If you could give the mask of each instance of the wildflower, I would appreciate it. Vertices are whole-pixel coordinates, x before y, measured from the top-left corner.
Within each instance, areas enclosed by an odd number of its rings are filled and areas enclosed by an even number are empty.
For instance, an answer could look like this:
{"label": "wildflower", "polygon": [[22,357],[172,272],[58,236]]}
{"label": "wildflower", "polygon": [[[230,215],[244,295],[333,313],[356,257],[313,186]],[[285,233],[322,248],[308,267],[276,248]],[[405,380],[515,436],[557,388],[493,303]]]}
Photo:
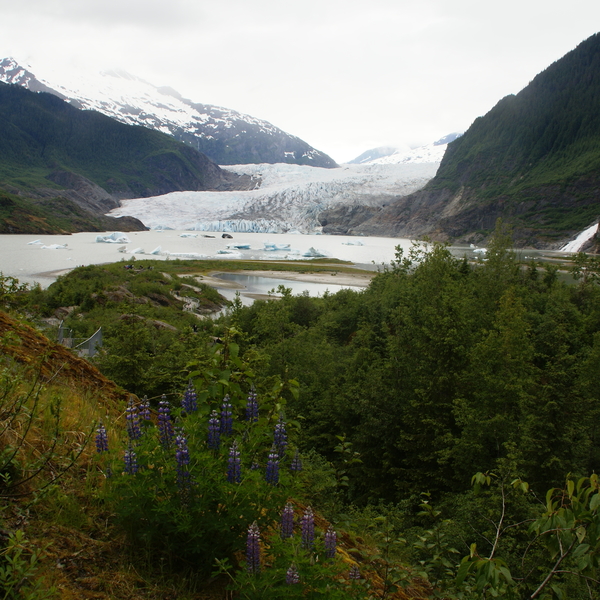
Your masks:
{"label": "wildflower", "polygon": [[298,450],[296,450],[293,458],[290,465],[290,469],[293,471],[298,472],[302,471],[303,466],[302,463]]}
{"label": "wildflower", "polygon": [[246,407],[246,420],[253,422],[257,422],[258,420],[259,412],[257,399],[257,395],[253,387],[248,395]]}
{"label": "wildflower", "polygon": [[107,452],[109,450],[108,446],[108,442],[107,433],[104,425],[100,421],[97,431],[95,440],[96,448],[98,453]]}
{"label": "wildflower", "polygon": [[260,532],[256,522],[255,522],[248,528],[246,552],[246,567],[249,573],[254,574],[260,574]]}
{"label": "wildflower", "polygon": [[281,525],[281,538],[284,539],[293,537],[294,514],[293,507],[291,503],[287,503],[282,512]]}
{"label": "wildflower", "polygon": [[220,433],[225,436],[231,435],[233,428],[232,405],[231,406],[229,395],[226,395],[223,401],[222,406],[221,412]]}
{"label": "wildflower", "polygon": [[260,464],[256,461],[254,460],[251,465],[250,469],[253,470],[259,470],[260,468]]}
{"label": "wildflower", "polygon": [[269,454],[266,467],[266,482],[272,485],[277,485],[279,481],[279,456],[276,448],[274,444]]}
{"label": "wildflower", "polygon": [[353,564],[349,571],[348,575],[349,579],[354,580],[360,580],[361,578],[361,574],[359,569],[357,565]]}
{"label": "wildflower", "polygon": [[213,410],[210,418],[208,422],[208,447],[214,450],[218,450],[220,446],[220,422],[218,414],[216,410]]}
{"label": "wildflower", "polygon": [[136,453],[130,443],[129,447],[125,452],[124,458],[124,462],[125,466],[124,470],[125,474],[134,475],[138,472],[138,466]]}
{"label": "wildflower", "polygon": [[275,427],[274,436],[274,444],[277,449],[278,454],[279,458],[283,458],[287,444],[287,435],[285,427],[285,423],[281,414],[279,420]]}
{"label": "wildflower", "polygon": [[195,389],[191,380],[190,380],[187,388],[183,395],[182,402],[182,409],[187,413],[191,413],[197,411],[197,395]]}
{"label": "wildflower", "polygon": [[130,396],[126,410],[126,427],[128,435],[130,440],[137,440],[141,437],[142,433],[140,427],[138,409],[134,402],[133,396]]}
{"label": "wildflower", "polygon": [[291,585],[298,584],[300,580],[299,574],[297,570],[295,565],[293,563],[288,569],[286,573],[286,584]]}
{"label": "wildflower", "polygon": [[164,394],[159,402],[158,415],[158,421],[159,437],[161,445],[165,448],[168,448],[174,435],[173,425],[171,419],[171,411],[169,402],[167,400]]}
{"label": "wildflower", "polygon": [[335,531],[330,525],[326,532],[324,538],[325,552],[327,558],[334,558],[336,553],[337,545],[337,536]]}
{"label": "wildflower", "polygon": [[230,483],[240,483],[241,479],[241,464],[240,453],[238,449],[237,441],[234,440],[229,452],[228,466],[227,479]]}
{"label": "wildflower", "polygon": [[151,420],[150,403],[146,395],[144,397],[140,405],[140,415],[142,419],[147,421]]}
{"label": "wildflower", "polygon": [[188,469],[190,458],[187,440],[182,431],[180,431],[175,439],[176,450],[175,455],[177,466],[177,484],[181,493],[185,495],[189,491],[191,484],[191,475]]}
{"label": "wildflower", "polygon": [[311,507],[309,506],[304,513],[301,522],[301,543],[302,547],[309,550],[313,548],[314,544],[314,514]]}

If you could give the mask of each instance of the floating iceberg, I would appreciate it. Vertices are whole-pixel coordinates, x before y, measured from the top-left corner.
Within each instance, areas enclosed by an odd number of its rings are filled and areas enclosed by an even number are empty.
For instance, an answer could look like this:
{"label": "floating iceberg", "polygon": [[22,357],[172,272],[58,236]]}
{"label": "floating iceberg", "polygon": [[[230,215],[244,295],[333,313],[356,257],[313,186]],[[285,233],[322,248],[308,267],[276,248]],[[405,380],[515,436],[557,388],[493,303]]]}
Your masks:
{"label": "floating iceberg", "polygon": [[42,245],[43,243],[39,239],[37,240],[33,240],[35,241],[28,242],[28,245]]}
{"label": "floating iceberg", "polygon": [[314,248],[315,247],[310,247],[307,251],[302,254],[303,257],[317,258],[326,257],[327,255],[321,251]]}
{"label": "floating iceberg", "polygon": [[68,244],[61,245],[59,244],[51,244],[53,245],[45,246],[47,245],[42,245],[42,249],[68,249]]}
{"label": "floating iceberg", "polygon": [[228,250],[229,249],[235,249],[239,250],[250,249],[250,244],[231,244],[227,245]]}
{"label": "floating iceberg", "polygon": [[264,242],[264,250],[267,251],[274,251],[289,250],[290,248],[290,244],[284,244],[286,243],[278,244],[270,242]]}
{"label": "floating iceberg", "polygon": [[364,243],[360,241],[349,241],[347,242],[342,242],[342,245],[353,246],[364,246]]}
{"label": "floating iceberg", "polygon": [[187,233],[183,232],[185,233],[181,233],[179,237],[184,238],[197,238],[198,234],[196,233]]}
{"label": "floating iceberg", "polygon": [[160,255],[162,251],[161,246],[156,247],[154,250],[149,253],[152,255]]}
{"label": "floating iceberg", "polygon": [[144,249],[140,248],[137,248],[133,250],[132,249],[131,254],[145,254],[145,253]]}
{"label": "floating iceberg", "polygon": [[96,236],[96,243],[116,243],[123,244],[130,243],[129,238],[123,233],[115,232],[109,235],[100,235]]}

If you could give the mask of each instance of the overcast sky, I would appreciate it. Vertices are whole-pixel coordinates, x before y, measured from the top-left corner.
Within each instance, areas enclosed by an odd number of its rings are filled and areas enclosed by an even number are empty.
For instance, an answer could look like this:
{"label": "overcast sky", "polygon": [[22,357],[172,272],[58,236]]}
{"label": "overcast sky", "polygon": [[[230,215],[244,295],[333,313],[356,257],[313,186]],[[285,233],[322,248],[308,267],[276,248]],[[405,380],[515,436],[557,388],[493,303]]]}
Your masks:
{"label": "overcast sky", "polygon": [[368,149],[383,145],[423,145],[454,131],[465,131],[476,118],[488,112],[503,96],[520,91],[537,74],[600,29],[600,4],[599,0],[507,0],[493,2],[479,0],[173,0],[0,0],[0,57],[11,56],[27,63],[61,65],[70,69],[96,71],[119,67],[158,86],[169,85],[193,101],[230,108],[268,121],[344,163]]}

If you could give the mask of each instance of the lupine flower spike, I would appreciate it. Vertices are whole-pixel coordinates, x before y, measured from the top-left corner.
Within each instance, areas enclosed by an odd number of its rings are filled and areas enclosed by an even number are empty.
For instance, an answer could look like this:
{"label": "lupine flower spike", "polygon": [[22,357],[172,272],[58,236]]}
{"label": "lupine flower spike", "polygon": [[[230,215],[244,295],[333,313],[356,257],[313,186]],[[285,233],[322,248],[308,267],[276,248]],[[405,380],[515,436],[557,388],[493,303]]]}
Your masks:
{"label": "lupine flower spike", "polygon": [[291,503],[287,503],[282,512],[281,527],[281,538],[284,539],[290,538],[293,536],[294,516],[294,512],[293,507]]}
{"label": "lupine flower spike", "polygon": [[259,412],[257,399],[257,395],[253,387],[248,395],[246,407],[246,420],[253,422],[257,422],[259,417]]}
{"label": "lupine flower spike", "polygon": [[248,528],[246,554],[246,568],[249,573],[257,575],[260,573],[260,532],[257,523],[255,522]]}
{"label": "lupine flower spike", "polygon": [[288,569],[286,573],[286,584],[291,585],[298,584],[300,580],[300,577],[295,565],[293,563]]}
{"label": "lupine flower spike", "polygon": [[359,569],[357,565],[355,564],[350,568],[348,576],[350,580],[360,580],[361,578],[361,574]]}
{"label": "lupine flower spike", "polygon": [[269,454],[266,467],[266,483],[273,485],[277,485],[279,481],[279,455],[274,444]]}
{"label": "lupine flower spike", "polygon": [[335,531],[330,525],[325,534],[324,541],[326,557],[329,558],[334,558],[336,553],[337,547],[337,536]]}
{"label": "lupine flower spike", "polygon": [[296,450],[293,458],[290,465],[290,470],[295,471],[293,472],[298,472],[302,471],[303,466],[302,463],[298,450]]}
{"label": "lupine flower spike", "polygon": [[138,472],[138,468],[137,457],[135,452],[130,444],[128,448],[125,452],[124,459],[124,472],[130,475],[134,475]]}
{"label": "lupine flower spike", "polygon": [[130,440],[136,440],[140,439],[142,434],[140,426],[139,419],[138,409],[134,402],[134,398],[130,396],[126,410],[126,427],[128,435]]}
{"label": "lupine flower spike", "polygon": [[285,422],[282,415],[280,415],[279,420],[275,427],[274,436],[274,444],[277,449],[278,454],[280,459],[284,456],[287,445],[287,435],[285,426]]}
{"label": "lupine flower spike", "polygon": [[191,487],[191,475],[188,467],[190,462],[190,458],[187,441],[182,429],[175,438],[176,450],[175,455],[177,466],[177,484],[182,496],[186,497]]}
{"label": "lupine flower spike", "polygon": [[173,424],[171,420],[171,411],[169,402],[167,400],[164,394],[159,402],[158,417],[158,421],[159,437],[161,445],[165,448],[169,448],[174,434]]}
{"label": "lupine flower spike", "polygon": [[98,427],[96,431],[96,437],[95,439],[96,449],[98,453],[107,452],[109,451],[108,444],[108,439],[106,430],[104,425],[100,422]]}
{"label": "lupine flower spike", "polygon": [[301,525],[301,544],[303,548],[311,550],[314,545],[314,514],[311,507],[309,506],[304,513],[302,518]]}
{"label": "lupine flower spike", "polygon": [[182,402],[182,409],[187,413],[191,413],[197,411],[197,395],[195,389],[191,380],[190,380],[187,388],[183,395]]}
{"label": "lupine flower spike", "polygon": [[150,403],[147,397],[148,396],[144,396],[140,406],[140,415],[143,420],[147,421],[151,420]]}
{"label": "lupine flower spike", "polygon": [[234,440],[229,452],[228,466],[227,479],[230,483],[241,483],[241,464],[240,453],[238,447],[237,441]]}
{"label": "lupine flower spike", "polygon": [[229,395],[226,395],[223,401],[222,406],[221,415],[220,432],[222,436],[228,436],[232,434],[233,428],[232,405],[231,406]]}
{"label": "lupine flower spike", "polygon": [[216,410],[213,410],[210,418],[208,422],[208,447],[214,450],[218,450],[220,446],[220,421],[219,416]]}

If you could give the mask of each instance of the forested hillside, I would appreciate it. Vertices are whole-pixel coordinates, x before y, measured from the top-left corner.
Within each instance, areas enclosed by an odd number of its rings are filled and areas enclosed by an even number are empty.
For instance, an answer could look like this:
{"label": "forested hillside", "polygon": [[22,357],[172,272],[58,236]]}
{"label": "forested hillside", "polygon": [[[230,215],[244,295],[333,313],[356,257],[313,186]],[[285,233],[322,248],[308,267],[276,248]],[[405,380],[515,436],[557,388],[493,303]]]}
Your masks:
{"label": "forested hillside", "polygon": [[598,114],[598,100],[600,93],[600,35],[596,34],[539,74],[518,94],[505,97],[484,116],[476,119],[464,135],[450,144],[435,178],[420,192],[399,200],[359,228],[364,234],[377,232],[408,237],[428,233],[438,238],[478,242],[487,238],[493,230],[496,219],[500,217],[514,225],[516,243],[520,245],[547,246],[567,240],[600,219],[600,118]]}
{"label": "forested hillside", "polygon": [[50,94],[30,92],[19,86],[1,83],[0,88],[0,120],[3,126],[0,141],[0,186],[9,194],[20,195],[19,201],[5,195],[0,229],[8,233],[101,230],[119,227],[123,230],[144,229],[143,224],[134,218],[114,220],[103,215],[119,205],[119,198],[144,197],[182,190],[221,190],[246,188],[250,180],[222,170],[206,156],[165,134],[138,126],[125,125],[96,112],[79,110]]}

